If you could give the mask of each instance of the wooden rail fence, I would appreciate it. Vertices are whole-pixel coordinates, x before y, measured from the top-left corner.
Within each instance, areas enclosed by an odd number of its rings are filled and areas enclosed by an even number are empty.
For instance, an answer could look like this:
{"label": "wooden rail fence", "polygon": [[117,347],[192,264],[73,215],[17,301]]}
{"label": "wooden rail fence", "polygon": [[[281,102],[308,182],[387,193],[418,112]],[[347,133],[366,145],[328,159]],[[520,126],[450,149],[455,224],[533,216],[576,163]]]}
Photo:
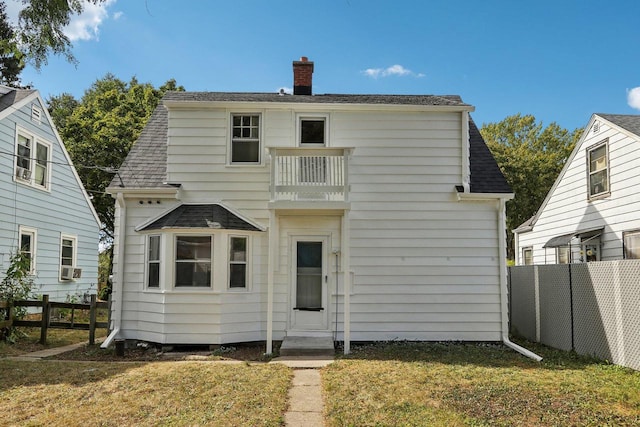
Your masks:
{"label": "wooden rail fence", "polygon": [[[40,327],[40,344],[46,344],[47,333],[48,329],[66,329],[89,330],[89,342],[92,346],[95,342],[95,333],[96,329],[101,328],[108,329],[110,323],[111,301],[106,302],[98,301],[95,294],[90,296],[90,304],[85,304],[62,302],[55,302],[49,301],[49,295],[43,295],[41,300],[18,300],[11,303],[4,301],[0,301],[0,310],[6,313],[0,320],[0,328],[5,328],[13,326]],[[42,307],[41,320],[28,320],[14,319],[14,307]],[[52,314],[56,308],[70,310],[70,321],[56,321],[51,319]],[[75,322],[75,310],[89,311],[89,322],[85,323]],[[105,322],[97,322],[97,310],[104,309],[108,311],[108,320]]]}

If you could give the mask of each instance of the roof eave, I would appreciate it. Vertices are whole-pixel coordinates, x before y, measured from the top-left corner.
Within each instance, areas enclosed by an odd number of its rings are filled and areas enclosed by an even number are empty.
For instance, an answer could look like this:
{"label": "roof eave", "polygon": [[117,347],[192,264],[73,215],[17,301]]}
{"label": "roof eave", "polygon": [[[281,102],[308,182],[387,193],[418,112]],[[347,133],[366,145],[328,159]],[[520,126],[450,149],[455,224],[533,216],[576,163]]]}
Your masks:
{"label": "roof eave", "polygon": [[459,105],[429,105],[407,104],[384,104],[362,103],[331,103],[321,102],[315,103],[252,101],[203,101],[187,100],[183,101],[171,100],[163,100],[163,105],[169,109],[200,109],[205,108],[209,109],[224,108],[228,108],[230,105],[236,108],[269,109],[286,109],[325,110],[329,109],[346,111],[356,109],[360,110],[383,111],[387,110],[402,111],[426,111],[471,112],[475,111],[475,107],[467,104]]}
{"label": "roof eave", "polygon": [[499,200],[501,199],[506,201],[514,198],[514,193],[471,193],[457,192],[457,201],[468,200],[473,200],[477,201],[488,200]]}

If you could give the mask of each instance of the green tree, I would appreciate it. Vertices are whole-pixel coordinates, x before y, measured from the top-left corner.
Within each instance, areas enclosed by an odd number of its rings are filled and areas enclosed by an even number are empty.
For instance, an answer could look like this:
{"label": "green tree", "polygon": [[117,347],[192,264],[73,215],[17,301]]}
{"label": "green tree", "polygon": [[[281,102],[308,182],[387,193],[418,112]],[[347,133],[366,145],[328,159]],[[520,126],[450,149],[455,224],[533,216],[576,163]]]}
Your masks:
{"label": "green tree", "polygon": [[127,83],[110,74],[98,80],[87,90],[79,101],[67,93],[47,99],[48,108],[85,187],[92,197],[92,201],[102,223],[102,243],[110,244],[113,235],[114,203],[112,197],[104,192],[144,127],[149,117],[166,91],[171,90],[184,90],[183,86],[177,86],[175,80],[170,80],[157,89],[148,83],[140,84],[135,77]]}
{"label": "green tree", "polygon": [[0,84],[15,87],[20,87],[20,74],[25,66],[24,57],[23,53],[19,49],[15,31],[9,22],[6,12],[6,6],[4,2],[0,2]]}
{"label": "green tree", "polygon": [[24,7],[19,14],[19,27],[17,32],[19,36],[21,49],[37,70],[47,63],[48,54],[62,55],[70,62],[75,64],[77,62],[71,50],[73,46],[63,30],[70,22],[72,16],[81,14],[84,9],[84,3],[88,1],[94,4],[102,3],[106,0],[23,0]]}
{"label": "green tree", "polygon": [[516,114],[496,123],[483,124],[480,131],[508,182],[515,194],[515,198],[507,203],[507,254],[509,259],[514,259],[513,230],[535,214],[555,181],[581,135],[581,128],[570,132],[554,122],[546,127],[533,116]]}

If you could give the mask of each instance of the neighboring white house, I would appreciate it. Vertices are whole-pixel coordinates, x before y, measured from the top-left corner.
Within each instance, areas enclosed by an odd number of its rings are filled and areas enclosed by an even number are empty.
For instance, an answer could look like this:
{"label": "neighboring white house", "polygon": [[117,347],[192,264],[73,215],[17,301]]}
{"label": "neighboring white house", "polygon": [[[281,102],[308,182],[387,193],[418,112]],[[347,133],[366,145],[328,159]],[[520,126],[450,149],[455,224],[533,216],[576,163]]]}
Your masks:
{"label": "neighboring white house", "polygon": [[294,95],[262,93],[169,92],[162,100],[108,190],[116,200],[115,222],[113,331],[106,344],[116,337],[167,344],[217,344],[265,340],[270,353],[272,341],[289,335],[334,336],[348,348],[351,341],[407,339],[500,341],[507,339],[506,295],[505,204],[513,195],[469,114],[474,108],[455,96],[359,95],[311,95],[313,63],[304,58],[294,62]]}
{"label": "neighboring white house", "polygon": [[556,181],[535,216],[515,230],[516,264],[545,264],[615,260],[626,258],[640,258],[640,155],[640,115],[630,115],[594,114]]}
{"label": "neighboring white house", "polygon": [[41,97],[36,90],[24,90],[0,86],[0,280],[4,276],[10,264],[11,255],[19,250],[28,255],[35,285],[34,294],[49,294],[51,300],[64,301],[68,297],[97,292],[98,247],[100,227],[98,217],[81,182]]}

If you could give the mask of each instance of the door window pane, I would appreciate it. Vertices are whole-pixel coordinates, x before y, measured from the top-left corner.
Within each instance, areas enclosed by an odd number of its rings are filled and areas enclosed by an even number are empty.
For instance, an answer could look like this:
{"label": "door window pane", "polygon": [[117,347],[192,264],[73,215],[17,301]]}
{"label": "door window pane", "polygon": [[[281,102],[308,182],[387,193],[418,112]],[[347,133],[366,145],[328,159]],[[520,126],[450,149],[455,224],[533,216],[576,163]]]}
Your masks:
{"label": "door window pane", "polygon": [[297,242],[297,256],[296,299],[296,308],[301,309],[315,309],[322,308],[322,242]]}

